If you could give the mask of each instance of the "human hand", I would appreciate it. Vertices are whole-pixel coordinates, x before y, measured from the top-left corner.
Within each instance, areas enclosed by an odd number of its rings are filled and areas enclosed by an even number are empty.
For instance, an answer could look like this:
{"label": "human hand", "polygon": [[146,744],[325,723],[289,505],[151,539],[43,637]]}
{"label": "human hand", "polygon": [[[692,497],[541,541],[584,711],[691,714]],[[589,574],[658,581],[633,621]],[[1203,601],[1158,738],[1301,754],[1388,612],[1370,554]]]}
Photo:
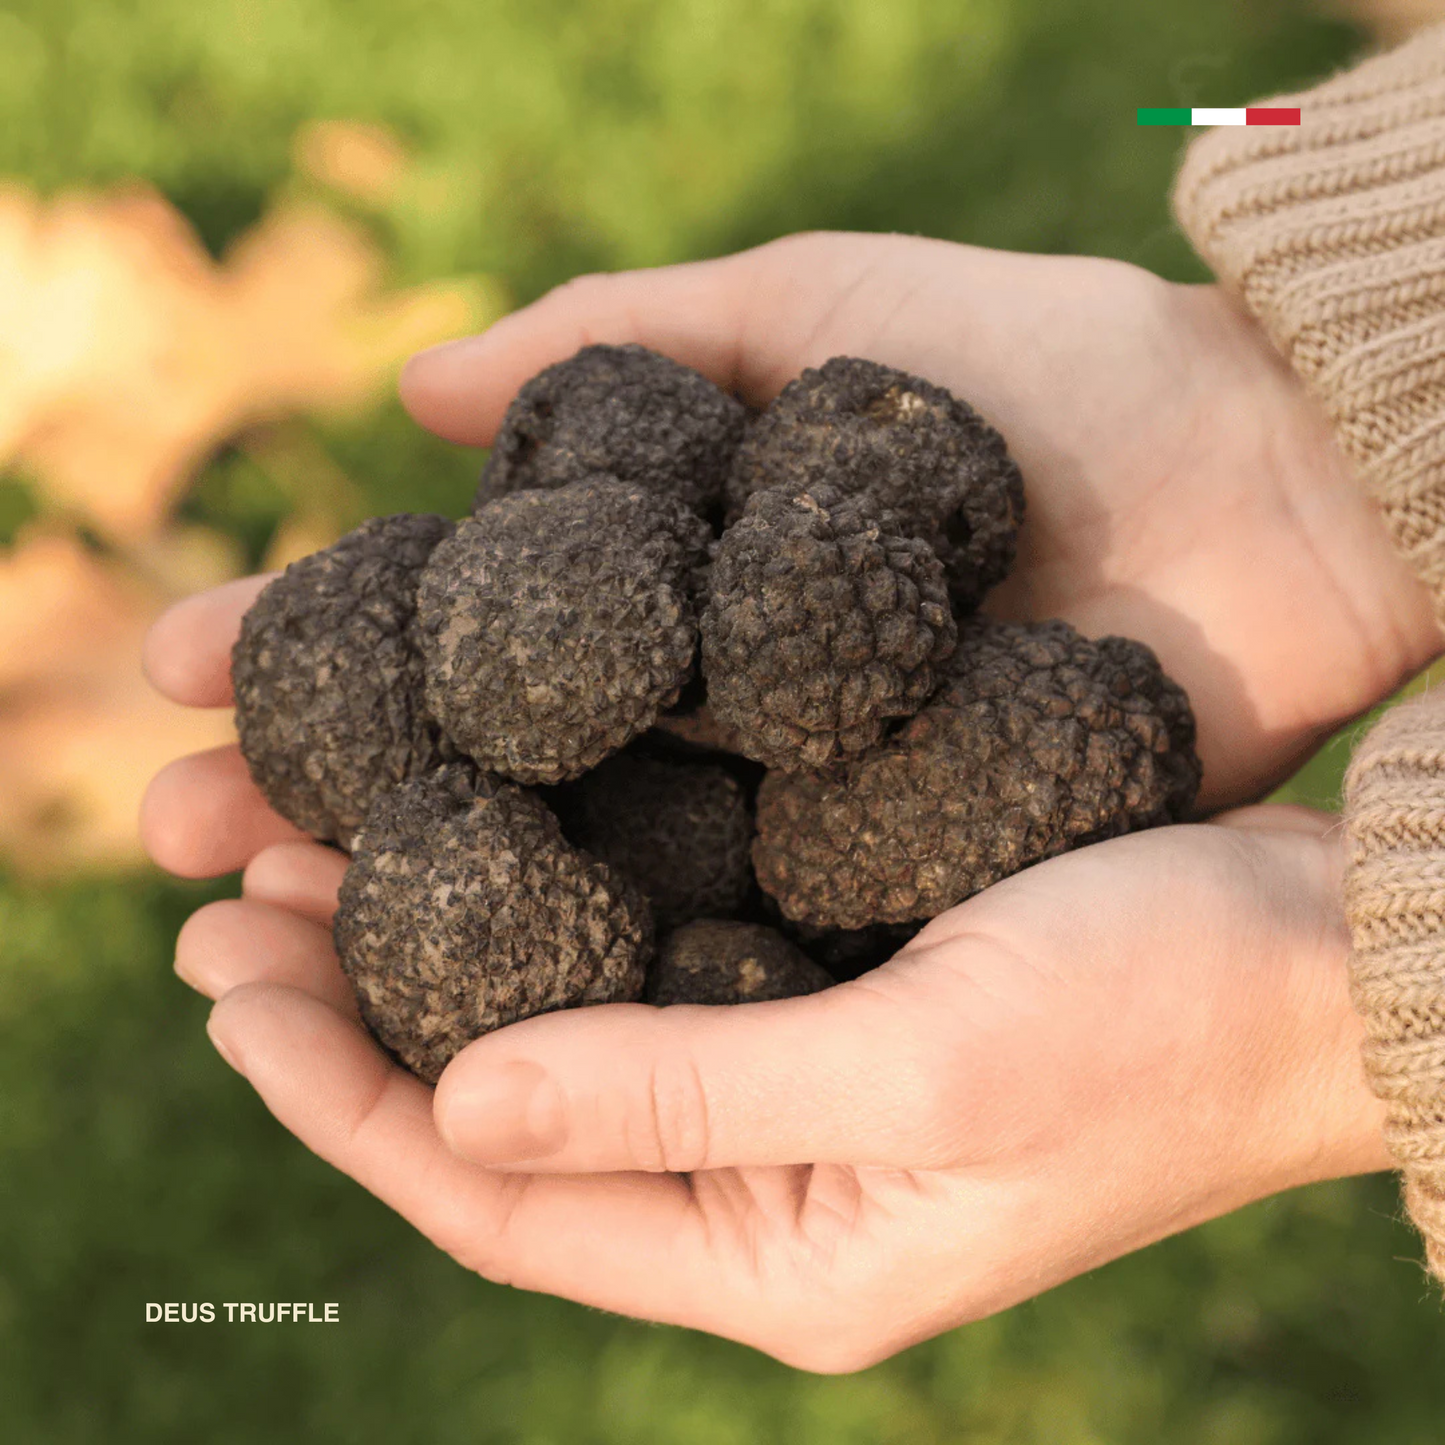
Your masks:
{"label": "human hand", "polygon": [[325,927],[345,860],[313,843],[282,843],[259,852],[245,873],[244,899],[211,904],[192,917],[178,941],[177,970],[217,1003],[208,1026],[217,1046],[301,1141],[395,1208],[440,1247],[486,1278],[742,1340],[804,1369],[855,1370],[934,1333],[998,1310],[1167,1234],[1304,1181],[1386,1166],[1379,1108],[1361,1075],[1361,1027],[1347,997],[1336,844],[1322,815],[1262,808],[1218,826],[1177,827],[1121,838],[1055,859],[1002,882],[935,921],[893,962],[855,982],[807,998],[729,1008],[609,1006],[550,1014],[512,1025],[467,1047],[433,1092],[389,1063],[362,1028]]}
{"label": "human hand", "polygon": [[[1064,617],[1092,637],[1115,631],[1148,642],[1190,694],[1198,720],[1205,810],[1254,797],[1282,778],[1329,730],[1383,698],[1441,647],[1426,590],[1411,575],[1333,444],[1325,422],[1256,328],[1217,288],[1172,286],[1137,268],[1103,260],[1017,255],[910,237],[800,235],[725,259],[657,270],[579,278],[474,337],[414,357],[402,378],[403,397],[417,420],[459,443],[488,444],[517,388],[533,373],[590,341],[640,341],[696,367],[755,403],[764,403],[805,366],[848,351],[907,368],[955,389],[1004,431],[1026,474],[1027,510],[1015,574],[990,597],[990,610],[1011,618]],[[179,761],[159,777],[146,807],[146,832],[158,862],[188,876],[243,867],[260,845],[300,835],[273,815],[242,809],[256,834],[227,837],[208,824],[254,791],[234,747]],[[190,600],[153,630],[146,668],[160,690],[184,702],[220,705],[229,700],[226,658],[217,645],[263,583],[252,578]],[[201,696],[196,667],[211,669]]]}
{"label": "human hand", "polygon": [[1427,594],[1393,550],[1380,520],[1333,445],[1326,422],[1252,322],[1215,287],[1169,285],[1141,270],[1111,261],[1007,254],[914,237],[805,234],[724,259],[654,271],[580,278],[479,335],[420,355],[403,374],[402,396],[418,421],[456,442],[487,445],[515,391],[528,376],[586,343],[639,341],[694,366],[755,404],[764,403],[801,370],[839,352],[869,356],[949,386],[1003,431],[1025,474],[1027,508],[1018,567],[988,608],[1013,618],[1064,617],[1090,637],[1115,632],[1147,641],[1190,694],[1199,718],[1206,808],[1255,797],[1288,774],[1324,735],[1385,696],[1441,648]]}
{"label": "human hand", "polygon": [[[176,763],[153,786],[144,821],[149,846],[164,865],[195,876],[248,866],[244,901],[203,909],[184,934],[177,964],[221,1004],[214,1034],[295,1132],[485,1273],[614,1308],[728,1333],[815,1368],[846,1368],[1008,1303],[1177,1228],[1304,1179],[1383,1165],[1377,1110],[1358,1073],[1358,1027],[1345,995],[1332,848],[1315,823],[1300,833],[1197,827],[1120,840],[1042,865],[946,914],[895,965],[815,999],[710,1013],[625,1006],[525,1022],[475,1044],[436,1095],[454,1138],[493,1168],[460,1163],[435,1134],[425,1089],[389,1068],[360,1031],[324,925],[342,862],[267,811],[234,749]],[[1091,634],[1114,630],[1146,639],[1195,697],[1211,805],[1258,790],[1334,723],[1374,701],[1437,647],[1428,607],[1332,449],[1323,424],[1254,332],[1211,288],[1173,288],[1113,263],[1014,257],[897,238],[803,237],[725,262],[576,283],[472,341],[413,362],[403,390],[416,416],[456,440],[485,442],[524,377],[589,340],[642,340],[763,401],[799,369],[840,351],[872,355],[951,385],[1005,430],[1027,474],[1030,509],[1019,570],[996,598],[1004,615],[1063,615]],[[575,1029],[563,1046],[598,1061],[606,1090],[582,1075],[573,1139],[591,1140],[592,1158],[559,1153],[510,1171],[450,1117],[471,1070],[488,1076]],[[153,634],[147,668],[165,692],[196,706],[228,701],[225,652],[259,578],[184,603]],[[633,1169],[689,1162],[689,1098],[707,1098],[708,1148],[689,1182]],[[696,1058],[721,1066],[722,1102],[686,1092]],[[720,1153],[711,1143],[726,1118],[738,1121]],[[606,1153],[653,1142],[650,1158]]]}

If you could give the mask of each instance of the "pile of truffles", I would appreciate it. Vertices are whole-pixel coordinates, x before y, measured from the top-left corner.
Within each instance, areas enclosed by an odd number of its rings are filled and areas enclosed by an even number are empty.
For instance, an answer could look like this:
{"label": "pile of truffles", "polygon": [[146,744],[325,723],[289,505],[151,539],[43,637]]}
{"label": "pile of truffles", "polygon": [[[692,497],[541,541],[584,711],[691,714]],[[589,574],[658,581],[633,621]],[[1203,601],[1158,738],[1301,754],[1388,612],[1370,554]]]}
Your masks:
{"label": "pile of truffles", "polygon": [[799,376],[759,415],[690,369],[638,346],[591,346],[531,379],[512,403],[465,520],[411,514],[374,519],[271,581],[244,619],[232,662],[240,744],[256,783],[279,814],[350,854],[335,923],[335,944],[369,1027],[391,1055],[427,1082],[480,1033],[546,1010],[613,1001],[724,1004],[804,995],[877,966],[934,916],[1003,877],[1072,847],[1187,816],[1201,778],[1189,701],[1144,645],[1115,636],[1092,642],[1061,621],[1008,625],[982,616],[978,603],[1012,566],[1024,503],[1022,477],[998,432],[945,389],[872,361],[838,357]]}

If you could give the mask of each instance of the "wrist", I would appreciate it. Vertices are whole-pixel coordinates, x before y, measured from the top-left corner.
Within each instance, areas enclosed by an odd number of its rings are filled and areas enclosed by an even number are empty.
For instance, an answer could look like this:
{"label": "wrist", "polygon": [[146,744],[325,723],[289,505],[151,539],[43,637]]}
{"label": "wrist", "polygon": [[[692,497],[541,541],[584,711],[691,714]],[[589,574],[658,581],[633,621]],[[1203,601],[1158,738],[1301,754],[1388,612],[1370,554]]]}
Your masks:
{"label": "wrist", "polygon": [[1261,1043],[1276,1050],[1278,1086],[1271,1107],[1262,1111],[1261,1195],[1316,1182],[1387,1169],[1392,1165],[1385,1141],[1386,1107],[1370,1088],[1364,1065],[1365,1023],[1352,1000],[1350,986],[1350,938],[1343,906],[1344,851],[1338,828],[1321,831],[1322,816],[1302,809],[1269,808],[1249,811],[1274,832],[1267,846],[1291,853],[1305,885],[1296,896],[1305,911],[1291,931],[1299,939],[1280,978],[1281,994],[1272,1002],[1280,1026],[1266,1033]]}

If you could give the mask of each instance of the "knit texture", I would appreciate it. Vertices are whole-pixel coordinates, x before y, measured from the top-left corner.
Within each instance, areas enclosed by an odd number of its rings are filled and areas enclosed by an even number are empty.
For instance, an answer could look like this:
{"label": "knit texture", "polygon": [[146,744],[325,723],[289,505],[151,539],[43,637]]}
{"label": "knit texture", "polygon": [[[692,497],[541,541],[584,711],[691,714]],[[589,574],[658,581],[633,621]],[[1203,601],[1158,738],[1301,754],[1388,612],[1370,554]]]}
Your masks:
{"label": "knit texture", "polygon": [[1365,1065],[1375,1092],[1387,1105],[1386,1143],[1404,1174],[1405,1202],[1426,1241],[1428,1264],[1437,1277],[1445,1278],[1445,935],[1445,691],[1395,707],[1383,717],[1354,756],[1346,778],[1346,833],[1348,850],[1344,900],[1353,943],[1351,982],[1353,999],[1366,1024]]}
{"label": "knit texture", "polygon": [[[1224,285],[1236,293],[1334,422],[1336,438],[1377,505],[1393,540],[1435,597],[1437,613],[1445,620],[1445,27],[1437,27],[1300,95],[1265,103],[1300,107],[1300,127],[1215,129],[1191,144],[1177,180],[1173,203],[1179,222]],[[1387,1106],[1387,1144],[1403,1173],[1406,1204],[1425,1238],[1429,1268],[1445,1280],[1445,697],[1443,692],[1391,710],[1356,751],[1346,781],[1346,909],[1352,935],[1351,988],[1368,1030],[1364,1061],[1371,1085]]]}
{"label": "knit texture", "polygon": [[1177,217],[1198,251],[1228,288],[1236,292],[1332,419],[1338,440],[1380,508],[1394,541],[1429,587],[1445,617],[1445,27],[1434,27],[1395,51],[1369,60],[1303,94],[1262,103],[1301,108],[1299,127],[1221,127],[1202,135],[1188,149],[1172,198]]}

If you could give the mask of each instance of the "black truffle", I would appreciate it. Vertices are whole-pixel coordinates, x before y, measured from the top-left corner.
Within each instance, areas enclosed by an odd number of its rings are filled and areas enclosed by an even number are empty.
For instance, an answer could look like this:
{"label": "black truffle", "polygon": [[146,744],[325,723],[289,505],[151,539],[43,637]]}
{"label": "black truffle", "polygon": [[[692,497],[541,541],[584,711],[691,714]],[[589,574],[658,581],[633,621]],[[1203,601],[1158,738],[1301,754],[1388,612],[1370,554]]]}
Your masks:
{"label": "black truffle", "polygon": [[753,887],[750,851],[753,833],[751,811],[740,783],[724,767],[644,756],[630,750],[607,760],[575,783],[568,816],[569,837],[637,886],[649,900],[659,930],[701,917],[726,918],[738,915],[749,901]]}
{"label": "black truffle", "polygon": [[777,932],[765,926],[732,921],[699,920],[667,934],[648,973],[644,1001],[659,1005],[686,1003],[722,1005],[774,1000],[818,992],[834,983],[832,976]]}
{"label": "black truffle", "polygon": [[533,1014],[582,1005],[636,1000],[642,992],[653,932],[646,902],[604,865],[567,845],[553,816],[536,797],[517,787],[485,782],[479,795],[473,770],[453,765],[394,789],[375,802],[356,840],[354,856],[341,885],[333,935],[342,967],[355,989],[366,1024],[391,1055],[420,1078],[433,1084],[456,1052],[483,1033]]}
{"label": "black truffle", "polygon": [[452,523],[439,516],[404,514],[369,520],[333,545],[292,564],[264,589],[243,619],[231,660],[239,743],[256,784],[277,812],[318,838],[347,846],[373,800],[385,789],[425,773],[455,755],[425,705],[423,664],[416,628],[415,599],[420,571],[437,545],[453,531]]}
{"label": "black truffle", "polygon": [[978,620],[963,629],[944,684],[925,708],[885,743],[835,776],[769,774],[759,791],[754,862],[758,880],[790,919],[819,927],[851,929],[934,916],[1004,876],[1072,847],[1186,816],[1201,777],[1188,701],[1144,645],[1119,638],[1091,643],[1062,621],[1020,626]]}
{"label": "black truffle", "polygon": [[877,362],[838,356],[792,381],[750,427],[736,456],[727,489],[730,516],[741,516],[749,495],[779,485],[796,491],[822,482],[871,493],[881,506],[898,514],[909,533],[927,541],[944,564],[953,601],[960,610],[969,610],[1012,568],[1024,505],[1023,480],[999,433],[966,404],[941,387]]}
{"label": "black truffle", "polygon": [[418,601],[429,705],[457,746],[484,766],[521,783],[551,783],[578,776],[650,726],[660,711],[673,703],[694,668],[697,633],[695,590],[709,540],[707,525],[675,500],[613,478],[596,478],[552,491],[525,491],[506,496],[464,522],[436,550],[422,575]]}
{"label": "black truffle", "polygon": [[957,635],[941,564],[926,542],[899,533],[895,518],[880,511],[869,497],[818,482],[803,490],[772,489],[753,494],[742,517],[718,543],[702,625],[702,659],[709,709],[719,721],[734,728],[741,752],[781,771],[819,768],[859,754],[878,741],[888,720],[913,715],[934,689],[937,666],[952,653]]}
{"label": "black truffle", "polygon": [[638,345],[592,345],[539,373],[522,387],[507,412],[480,481],[473,510],[516,490],[566,486],[601,471],[677,498],[701,514],[718,510],[726,474],[743,433],[745,408],[696,371]]}

